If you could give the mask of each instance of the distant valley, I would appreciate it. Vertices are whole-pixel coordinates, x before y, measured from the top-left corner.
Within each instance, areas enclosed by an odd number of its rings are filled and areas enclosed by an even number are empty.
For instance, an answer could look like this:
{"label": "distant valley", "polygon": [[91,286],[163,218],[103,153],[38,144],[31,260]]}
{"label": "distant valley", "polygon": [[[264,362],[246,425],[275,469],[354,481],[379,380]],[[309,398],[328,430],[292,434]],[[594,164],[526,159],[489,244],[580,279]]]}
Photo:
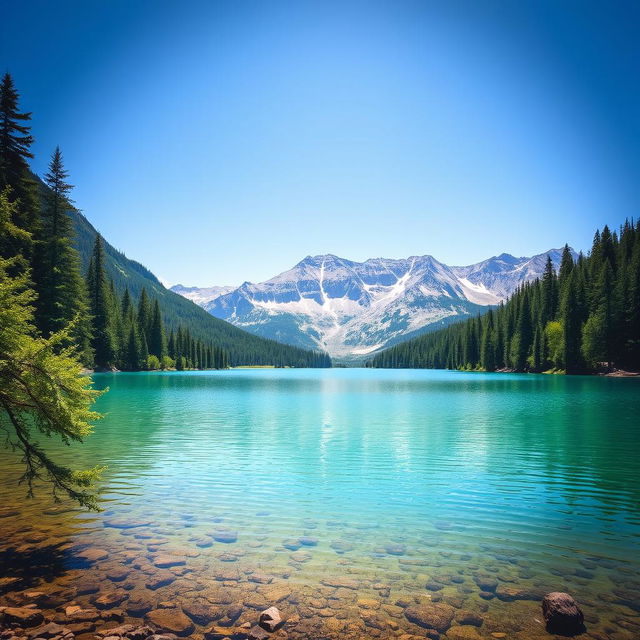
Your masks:
{"label": "distant valley", "polygon": [[204,288],[175,285],[171,289],[201,306],[214,316],[257,335],[305,348],[326,350],[334,359],[346,361],[360,360],[386,347],[429,330],[439,328],[465,316],[480,313],[508,298],[521,283],[542,275],[548,255],[557,269],[561,256],[561,249],[553,249],[531,257],[515,257],[505,253],[469,266],[447,266],[429,255],[397,259],[378,258],[355,262],[331,254],[306,257],[292,268],[264,282],[256,284],[246,282],[239,287],[215,286]]}

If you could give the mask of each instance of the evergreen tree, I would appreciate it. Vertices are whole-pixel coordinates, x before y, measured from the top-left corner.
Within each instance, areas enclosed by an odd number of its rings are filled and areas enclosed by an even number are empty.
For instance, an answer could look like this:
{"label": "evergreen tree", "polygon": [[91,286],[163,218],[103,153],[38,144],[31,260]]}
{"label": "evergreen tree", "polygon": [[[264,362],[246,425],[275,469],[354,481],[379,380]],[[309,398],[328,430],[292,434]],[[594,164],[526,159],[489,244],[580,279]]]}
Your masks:
{"label": "evergreen tree", "polygon": [[93,252],[89,269],[87,286],[89,293],[90,308],[92,316],[93,333],[92,344],[96,366],[102,368],[111,368],[116,364],[117,354],[117,345],[114,330],[114,323],[112,303],[112,297],[105,271],[103,246],[101,236],[97,235],[95,240]]}
{"label": "evergreen tree", "polygon": [[[97,394],[91,387],[91,379],[82,375],[80,363],[75,359],[73,351],[62,347],[67,340],[64,330],[45,339],[37,336],[33,322],[33,302],[36,294],[29,288],[28,274],[10,275],[16,259],[0,259],[0,381],[0,427],[3,432],[4,446],[20,454],[25,471],[21,479],[27,486],[27,494],[32,497],[35,482],[39,480],[49,483],[56,498],[61,494],[69,497],[86,507],[97,509],[97,501],[91,485],[102,470],[74,471],[55,462],[45,451],[42,444],[47,437],[59,437],[63,443],[82,440],[91,432],[91,423],[101,417],[90,409]],[[14,224],[15,201],[10,201],[4,190],[0,196],[0,236],[20,236],[27,232]]]}
{"label": "evergreen tree", "polygon": [[[30,174],[28,160],[34,157],[30,150],[33,140],[28,122],[31,118],[31,113],[23,112],[18,108],[19,96],[9,73],[5,73],[0,84],[0,192],[7,187],[12,188],[7,196],[10,200],[19,202],[12,212],[12,223],[19,228],[31,234],[37,229],[38,202],[35,193],[35,184]],[[26,260],[31,258],[31,236],[3,234],[0,238],[0,257],[23,256]],[[17,263],[13,263],[10,268],[15,269]],[[23,268],[28,263],[22,263]]]}
{"label": "evergreen tree", "polygon": [[90,343],[90,331],[86,285],[81,275],[79,254],[72,245],[73,233],[71,221],[66,212],[70,204],[68,195],[73,186],[66,182],[68,175],[64,168],[62,157],[59,148],[56,148],[44,180],[49,188],[45,194],[40,224],[36,234],[33,275],[34,285],[38,293],[36,304],[36,323],[39,330],[45,337],[66,327],[74,322],[71,335],[80,353],[83,362],[90,365],[92,358]]}
{"label": "evergreen tree", "polygon": [[154,302],[151,317],[149,337],[149,353],[156,356],[161,363],[163,359],[167,354],[165,333],[159,304],[157,298]]}

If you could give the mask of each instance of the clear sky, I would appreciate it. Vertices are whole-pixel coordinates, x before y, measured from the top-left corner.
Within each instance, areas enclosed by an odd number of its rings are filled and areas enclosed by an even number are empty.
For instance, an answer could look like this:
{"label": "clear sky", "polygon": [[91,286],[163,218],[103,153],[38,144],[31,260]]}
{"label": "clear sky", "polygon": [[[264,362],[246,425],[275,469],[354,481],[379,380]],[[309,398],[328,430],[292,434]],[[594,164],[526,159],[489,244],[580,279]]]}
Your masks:
{"label": "clear sky", "polygon": [[352,259],[430,254],[449,264],[468,264],[502,252],[525,256],[567,243],[588,250],[594,230],[606,223],[615,227],[640,211],[640,3],[630,1],[548,0],[337,1],[153,0],[23,0],[3,6],[0,27],[0,65],[13,74],[24,108],[33,112],[37,172],[42,173],[55,144],[60,144],[74,184],[76,203],[110,242],[169,282],[204,286],[262,280],[288,268],[308,254],[331,253]]}

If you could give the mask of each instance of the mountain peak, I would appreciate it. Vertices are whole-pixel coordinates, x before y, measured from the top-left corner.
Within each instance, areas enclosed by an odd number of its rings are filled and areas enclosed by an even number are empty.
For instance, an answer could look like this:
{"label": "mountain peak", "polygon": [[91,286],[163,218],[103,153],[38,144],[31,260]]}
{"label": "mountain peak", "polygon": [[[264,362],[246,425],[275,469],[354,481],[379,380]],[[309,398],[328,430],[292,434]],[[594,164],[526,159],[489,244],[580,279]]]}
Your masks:
{"label": "mountain peak", "polygon": [[330,253],[307,256],[290,269],[260,283],[245,283],[228,291],[209,294],[190,290],[186,295],[203,306],[214,316],[224,319],[258,335],[290,343],[296,346],[325,350],[333,356],[350,359],[369,354],[428,329],[432,325],[442,325],[479,312],[506,299],[522,283],[542,275],[546,261],[539,258],[549,253],[557,269],[561,252],[548,252],[529,258],[518,258],[506,252],[467,267],[450,267],[428,254],[397,259],[371,258],[363,262],[350,261]]}

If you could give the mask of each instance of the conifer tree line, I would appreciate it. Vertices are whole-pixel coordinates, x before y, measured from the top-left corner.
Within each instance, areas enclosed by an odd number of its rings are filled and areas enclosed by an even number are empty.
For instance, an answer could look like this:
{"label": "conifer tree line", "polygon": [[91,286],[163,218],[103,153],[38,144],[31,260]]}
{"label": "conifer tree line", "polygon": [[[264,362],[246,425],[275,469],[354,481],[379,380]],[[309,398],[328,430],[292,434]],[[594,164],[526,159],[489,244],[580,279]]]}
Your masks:
{"label": "conifer tree line", "polygon": [[97,235],[87,275],[87,287],[92,327],[91,346],[94,355],[93,359],[98,367],[133,371],[175,368],[179,370],[190,369],[221,369],[229,366],[228,354],[218,346],[193,338],[188,329],[181,326],[167,334],[158,300],[152,300],[143,287],[138,301],[134,300],[127,288],[121,298],[117,294],[112,280],[106,278],[102,237]]}
{"label": "conifer tree line", "polygon": [[[190,317],[182,318],[183,322],[163,309],[158,299],[152,299],[144,288],[133,295],[120,279],[117,286],[107,272],[104,242],[98,233],[84,275],[80,256],[74,245],[74,225],[69,213],[73,206],[72,189],[60,149],[53,150],[48,170],[41,181],[30,171],[32,138],[29,123],[32,114],[20,110],[18,92],[9,73],[5,73],[0,84],[0,188],[4,213],[12,230],[0,232],[0,257],[12,263],[6,270],[6,277],[26,277],[33,294],[35,334],[45,339],[61,331],[68,333],[64,345],[73,347],[80,362],[90,368],[131,370],[223,368],[239,364],[269,364],[277,366],[332,366],[328,355],[291,347],[245,334],[230,326],[226,331],[235,333],[232,339],[219,329],[217,339],[225,340],[226,349],[207,337],[201,323],[189,327]],[[140,264],[130,263],[155,286],[157,280]],[[229,353],[235,341],[238,353]]]}
{"label": "conifer tree line", "polygon": [[575,261],[568,245],[564,248],[561,263],[557,274],[549,257],[543,276],[519,287],[509,300],[484,314],[402,343],[381,352],[369,362],[368,366],[387,368],[437,368],[495,371],[542,372],[550,370],[574,374],[611,371],[615,369],[640,371],[640,223],[627,220],[617,233],[606,226],[595,234],[592,248],[588,256],[579,255]]}

